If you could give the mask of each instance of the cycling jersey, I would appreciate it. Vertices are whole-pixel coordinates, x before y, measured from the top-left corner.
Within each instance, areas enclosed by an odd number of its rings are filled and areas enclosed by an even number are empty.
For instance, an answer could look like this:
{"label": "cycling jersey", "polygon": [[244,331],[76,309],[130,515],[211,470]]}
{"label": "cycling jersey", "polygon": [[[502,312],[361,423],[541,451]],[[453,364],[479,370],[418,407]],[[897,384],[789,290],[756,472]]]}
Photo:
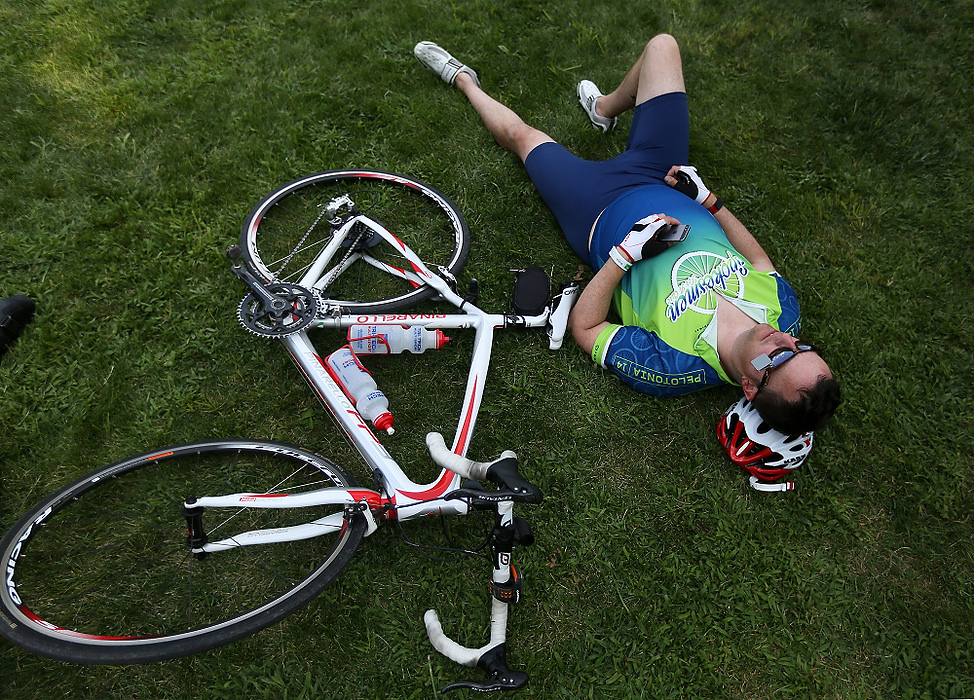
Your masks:
{"label": "cycling jersey", "polygon": [[635,222],[650,214],[665,213],[692,227],[686,240],[673,246],[658,256],[636,263],[624,277],[612,300],[623,324],[612,324],[601,332],[592,351],[592,358],[636,390],[658,396],[673,396],[724,383],[738,383],[722,369],[717,350],[717,294],[757,321],[796,336],[800,328],[799,305],[793,288],[777,273],[756,271],[746,258],[733,248],[715,218],[703,207],[667,185],[646,185],[619,197],[601,214],[592,239],[590,261],[597,270],[609,260],[607,252],[624,238]]}

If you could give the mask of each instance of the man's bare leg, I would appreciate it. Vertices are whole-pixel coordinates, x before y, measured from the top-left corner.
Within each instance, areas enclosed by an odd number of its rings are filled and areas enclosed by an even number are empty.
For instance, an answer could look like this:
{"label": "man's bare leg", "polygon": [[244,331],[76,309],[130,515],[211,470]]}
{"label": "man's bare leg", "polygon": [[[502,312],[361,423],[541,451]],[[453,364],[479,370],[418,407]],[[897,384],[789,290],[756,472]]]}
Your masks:
{"label": "man's bare leg", "polygon": [[650,39],[639,58],[615,90],[599,99],[596,104],[596,113],[611,119],[643,102],[663,94],[674,92],[685,92],[685,87],[682,68],[682,61],[678,44],[671,35],[662,34]]}
{"label": "man's bare leg", "polygon": [[494,137],[498,144],[517,155],[523,162],[534,148],[543,143],[554,141],[551,137],[537,129],[529,126],[512,110],[488,95],[473,79],[468,73],[462,72],[455,77],[455,85],[462,91],[481,118],[486,128]]}

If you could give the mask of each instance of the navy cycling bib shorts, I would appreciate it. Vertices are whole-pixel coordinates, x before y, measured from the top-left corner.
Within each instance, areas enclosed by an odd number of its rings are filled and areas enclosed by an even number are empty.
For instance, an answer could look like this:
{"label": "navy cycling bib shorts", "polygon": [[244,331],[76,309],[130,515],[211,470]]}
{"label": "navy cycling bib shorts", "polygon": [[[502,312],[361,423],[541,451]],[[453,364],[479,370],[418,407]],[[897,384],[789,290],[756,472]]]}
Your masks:
{"label": "navy cycling bib shorts", "polygon": [[625,151],[616,157],[602,161],[591,161],[578,158],[558,143],[550,142],[539,145],[529,153],[525,161],[525,168],[542,198],[553,213],[575,253],[585,261],[589,260],[588,242],[593,223],[610,203],[633,188],[649,184],[663,184],[665,175],[673,165],[686,165],[689,161],[689,119],[687,97],[684,92],[672,92],[655,97],[636,106]]}

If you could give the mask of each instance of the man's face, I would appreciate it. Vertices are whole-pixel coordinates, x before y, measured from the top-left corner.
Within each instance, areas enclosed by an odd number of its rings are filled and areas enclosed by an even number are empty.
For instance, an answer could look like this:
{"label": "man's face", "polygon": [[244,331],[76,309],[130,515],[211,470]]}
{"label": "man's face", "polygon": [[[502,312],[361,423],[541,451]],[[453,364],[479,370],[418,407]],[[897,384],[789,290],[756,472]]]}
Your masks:
{"label": "man's face", "polygon": [[[770,372],[767,383],[762,391],[773,391],[787,401],[796,401],[799,397],[799,390],[813,386],[820,376],[832,377],[831,370],[822,358],[815,352],[801,352],[790,358]],[[758,324],[740,338],[740,346],[741,356],[746,360],[745,373],[746,382],[742,383],[749,399],[755,395],[765,375],[765,370],[756,370],[750,361],[763,355],[771,355],[781,348],[796,349],[796,338],[780,331],[767,324]]]}

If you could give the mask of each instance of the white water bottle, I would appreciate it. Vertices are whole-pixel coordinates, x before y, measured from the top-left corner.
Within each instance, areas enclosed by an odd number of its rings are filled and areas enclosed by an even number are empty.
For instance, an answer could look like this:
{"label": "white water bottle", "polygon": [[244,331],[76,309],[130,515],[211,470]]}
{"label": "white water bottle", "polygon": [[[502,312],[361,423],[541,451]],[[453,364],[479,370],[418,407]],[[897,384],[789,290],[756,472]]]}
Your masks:
{"label": "white water bottle", "polygon": [[421,326],[405,326],[397,324],[361,325],[349,326],[347,337],[350,345],[356,354],[398,354],[405,351],[415,354],[423,353],[427,349],[439,349],[450,339],[440,330],[429,330]]}
{"label": "white water bottle", "polygon": [[380,390],[369,372],[358,360],[348,346],[343,346],[326,358],[326,368],[355,406],[361,416],[373,423],[376,428],[384,431],[391,435],[394,431],[393,426],[394,418],[388,409],[388,401],[384,393]]}

